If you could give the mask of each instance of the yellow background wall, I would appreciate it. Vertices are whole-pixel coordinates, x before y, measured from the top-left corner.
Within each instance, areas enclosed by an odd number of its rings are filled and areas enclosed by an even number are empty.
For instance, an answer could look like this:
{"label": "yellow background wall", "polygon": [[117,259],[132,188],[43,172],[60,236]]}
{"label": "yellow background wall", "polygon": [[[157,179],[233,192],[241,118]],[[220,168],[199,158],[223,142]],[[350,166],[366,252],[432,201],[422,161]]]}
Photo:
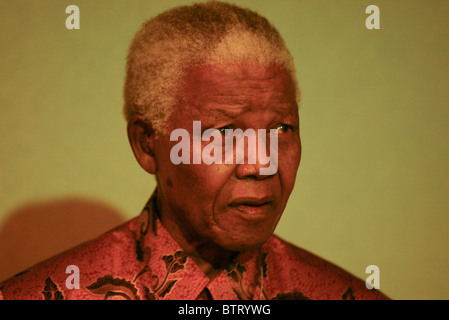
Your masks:
{"label": "yellow background wall", "polygon": [[[449,0],[340,0],[268,1],[234,1],[259,12],[277,26],[294,56],[303,97],[301,108],[301,128],[303,155],[296,186],[276,232],[280,236],[329,260],[364,279],[366,266],[373,264],[380,267],[380,289],[393,299],[449,299],[449,267],[449,170],[449,89]],[[121,114],[125,59],[129,41],[147,18],[186,1],[24,1],[0,0],[0,279],[5,278],[49,256],[94,236],[138,214],[155,185],[154,178],[146,174],[135,161],[127,141],[125,123]],[[81,30],[67,30],[65,7],[71,4],[79,5],[81,15]],[[367,30],[365,8],[372,3],[380,7],[380,30]]]}

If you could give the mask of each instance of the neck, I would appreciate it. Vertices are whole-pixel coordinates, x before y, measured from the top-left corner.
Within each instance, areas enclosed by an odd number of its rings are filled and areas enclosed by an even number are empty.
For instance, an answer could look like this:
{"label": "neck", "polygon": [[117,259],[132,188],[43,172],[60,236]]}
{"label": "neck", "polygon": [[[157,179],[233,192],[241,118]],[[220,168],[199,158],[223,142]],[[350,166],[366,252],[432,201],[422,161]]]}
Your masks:
{"label": "neck", "polygon": [[235,256],[236,252],[229,251],[212,242],[202,239],[191,230],[189,230],[187,223],[182,223],[176,213],[171,210],[166,204],[161,197],[161,193],[157,192],[157,205],[159,218],[163,226],[172,237],[176,241],[195,263],[209,278],[211,280],[221,273],[224,269],[232,260]]}

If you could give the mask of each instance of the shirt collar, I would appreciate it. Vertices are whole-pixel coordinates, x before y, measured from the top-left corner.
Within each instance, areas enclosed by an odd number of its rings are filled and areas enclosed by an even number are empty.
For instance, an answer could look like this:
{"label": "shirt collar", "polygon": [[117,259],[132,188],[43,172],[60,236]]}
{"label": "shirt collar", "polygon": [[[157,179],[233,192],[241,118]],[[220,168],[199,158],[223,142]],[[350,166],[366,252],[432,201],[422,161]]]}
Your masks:
{"label": "shirt collar", "polygon": [[266,276],[266,254],[260,249],[238,254],[230,264],[216,277],[211,281],[208,277],[183,250],[162,225],[157,213],[156,192],[154,192],[142,211],[138,219],[136,249],[137,260],[142,263],[142,267],[133,280],[142,284],[146,299],[192,300],[204,296],[215,299],[266,299],[263,288],[263,280]]}

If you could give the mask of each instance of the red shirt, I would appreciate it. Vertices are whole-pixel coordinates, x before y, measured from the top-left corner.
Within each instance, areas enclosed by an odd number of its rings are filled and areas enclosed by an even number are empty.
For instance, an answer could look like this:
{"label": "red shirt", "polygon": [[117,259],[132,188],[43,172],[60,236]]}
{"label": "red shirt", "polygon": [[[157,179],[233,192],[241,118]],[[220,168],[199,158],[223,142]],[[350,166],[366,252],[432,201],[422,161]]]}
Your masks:
{"label": "red shirt", "polygon": [[[139,216],[93,240],[89,241],[45,261],[7,280],[0,284],[0,299],[73,299],[82,300],[105,299],[160,299],[183,300],[206,299],[251,299],[258,300],[283,299],[389,299],[377,290],[368,290],[364,282],[338,267],[306,251],[284,241],[277,236],[273,236],[260,248],[254,251],[239,253],[230,265],[211,281],[182,249],[164,228],[157,217],[155,196],[152,196]],[[75,278],[71,277],[73,271],[66,272],[67,267],[73,265],[79,268],[79,289],[70,285]]]}

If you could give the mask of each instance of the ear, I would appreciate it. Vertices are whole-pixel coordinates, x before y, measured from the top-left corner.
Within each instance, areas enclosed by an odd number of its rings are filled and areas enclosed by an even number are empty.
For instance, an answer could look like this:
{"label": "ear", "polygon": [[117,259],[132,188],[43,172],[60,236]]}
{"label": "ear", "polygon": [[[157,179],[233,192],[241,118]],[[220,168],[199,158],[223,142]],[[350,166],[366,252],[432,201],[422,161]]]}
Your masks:
{"label": "ear", "polygon": [[155,135],[151,125],[146,122],[140,115],[134,115],[128,123],[127,129],[128,137],[129,141],[135,157],[142,168],[146,171],[151,174],[155,174],[157,170],[157,167],[154,150]]}

